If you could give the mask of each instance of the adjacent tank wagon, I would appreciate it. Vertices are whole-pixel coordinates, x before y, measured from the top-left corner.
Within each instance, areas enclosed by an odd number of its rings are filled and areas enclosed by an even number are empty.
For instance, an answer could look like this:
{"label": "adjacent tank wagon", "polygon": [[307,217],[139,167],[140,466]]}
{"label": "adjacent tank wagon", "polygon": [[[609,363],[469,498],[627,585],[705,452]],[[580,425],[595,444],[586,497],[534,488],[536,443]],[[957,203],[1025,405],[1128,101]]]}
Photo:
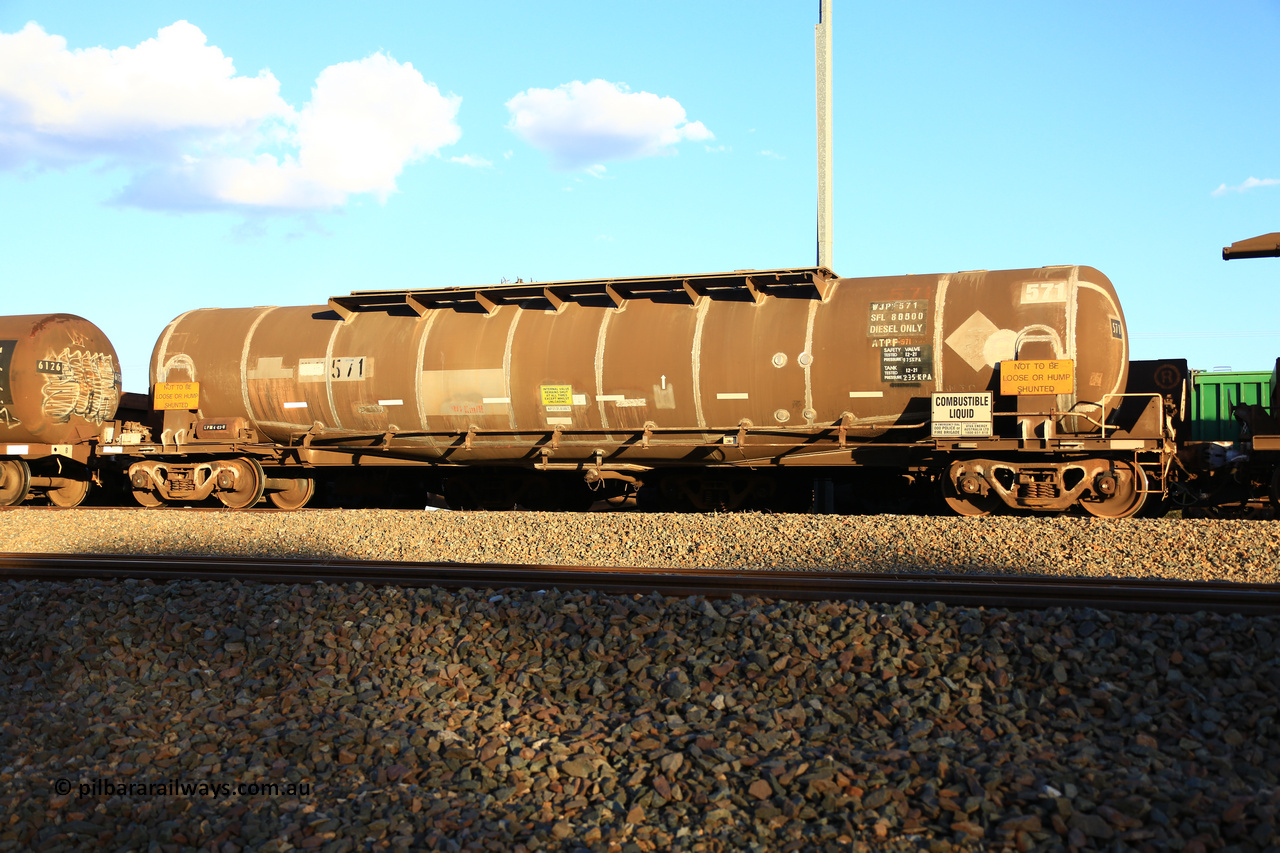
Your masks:
{"label": "adjacent tank wagon", "polygon": [[75,315],[62,313],[0,317],[0,506],[18,505],[33,491],[45,494],[55,506],[76,506],[86,498],[92,478],[89,463],[103,428],[115,415],[122,387],[116,352],[105,334],[92,323]]}
{"label": "adjacent tank wagon", "polygon": [[[181,402],[164,415],[162,447],[211,453],[203,475],[172,460],[139,460],[129,474],[142,502],[174,498],[169,482],[235,482],[245,496],[282,493],[304,502],[315,476],[327,468],[399,463],[425,465],[454,506],[577,506],[593,497],[589,489],[636,490],[671,508],[798,507],[811,503],[815,478],[853,482],[862,494],[911,482],[938,486],[956,511],[981,515],[1001,505],[1055,511],[1079,504],[1098,515],[1132,515],[1150,490],[1141,466],[1160,472],[1158,424],[1153,445],[1130,435],[1140,418],[1120,424],[1128,361],[1127,331],[1118,298],[1108,278],[1089,266],[851,279],[818,268],[424,290],[360,291],[315,306],[195,310],[175,318],[157,341],[150,368],[154,395]],[[931,431],[935,393],[990,401],[990,432],[972,441]],[[1047,364],[1055,381],[1001,389],[1001,365]],[[250,445],[275,449],[244,454],[243,464],[217,456]]]}

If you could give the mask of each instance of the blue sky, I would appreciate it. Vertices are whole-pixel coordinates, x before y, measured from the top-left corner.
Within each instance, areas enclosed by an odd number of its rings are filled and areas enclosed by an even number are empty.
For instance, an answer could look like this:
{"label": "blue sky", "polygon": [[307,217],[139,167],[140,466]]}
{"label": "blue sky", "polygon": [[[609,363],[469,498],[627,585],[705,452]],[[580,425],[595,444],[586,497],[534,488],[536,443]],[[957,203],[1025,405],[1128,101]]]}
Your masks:
{"label": "blue sky", "polygon": [[[128,390],[145,391],[149,350],[168,319],[193,307],[317,303],[354,289],[443,286],[812,265],[814,261],[815,157],[813,42],[817,0],[582,3],[42,3],[0,0],[0,285],[6,315],[68,310],[100,324],[118,346]],[[1196,368],[1268,369],[1280,353],[1280,258],[1222,262],[1221,246],[1280,228],[1280,2],[869,3],[834,0],[835,268],[844,277],[1088,263],[1110,276],[1123,301],[1137,358],[1186,357]]]}

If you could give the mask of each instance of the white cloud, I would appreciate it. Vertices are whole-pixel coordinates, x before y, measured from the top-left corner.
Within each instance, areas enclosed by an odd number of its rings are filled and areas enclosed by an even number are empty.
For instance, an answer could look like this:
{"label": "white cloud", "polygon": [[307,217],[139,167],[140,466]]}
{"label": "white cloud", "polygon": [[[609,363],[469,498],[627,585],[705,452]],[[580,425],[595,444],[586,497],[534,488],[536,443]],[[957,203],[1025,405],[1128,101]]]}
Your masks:
{"label": "white cloud", "polygon": [[586,168],[584,171],[593,177],[600,179],[604,178],[607,171],[606,167],[602,164],[595,164]]}
{"label": "white cloud", "polygon": [[491,161],[476,155],[467,154],[460,156],[455,156],[450,158],[450,162],[452,162],[471,167],[479,168],[490,167],[493,165]]}
{"label": "white cloud", "polygon": [[1224,183],[1212,192],[1212,196],[1219,197],[1229,192],[1236,192],[1241,193],[1255,188],[1280,185],[1280,179],[1258,179],[1254,177],[1250,177],[1241,184],[1236,186],[1228,186]]}
{"label": "white cloud", "polygon": [[97,150],[147,134],[153,138],[169,134],[216,133],[253,127],[272,117],[290,118],[293,110],[278,96],[279,82],[265,69],[255,77],[236,77],[232,61],[216,47],[206,45],[202,31],[181,20],[134,48],[67,50],[65,38],[45,33],[36,23],[29,23],[17,34],[0,33],[0,130],[9,146],[18,143],[29,156],[62,155],[74,159],[96,156]]}
{"label": "white cloud", "polygon": [[15,34],[0,33],[0,167],[63,166],[94,161],[128,169],[132,177],[117,202],[159,209],[233,208],[287,210],[337,207],[356,194],[371,194],[385,202],[404,167],[457,141],[461,133],[455,119],[461,99],[443,95],[412,66],[377,52],[366,59],[329,66],[318,75],[310,101],[298,111],[279,96],[279,81],[266,69],[253,77],[237,76],[233,63],[191,23],[180,20],[134,48],[67,50],[66,41],[31,23]]}
{"label": "white cloud", "polygon": [[771,150],[766,149],[760,151],[759,154],[768,158],[782,160],[786,159],[784,155],[779,154]]}
{"label": "white cloud", "polygon": [[646,92],[631,92],[626,85],[597,79],[587,83],[576,81],[551,89],[531,88],[514,96],[506,104],[511,116],[508,127],[530,144],[548,153],[555,168],[572,170],[594,167],[603,161],[627,159],[674,153],[674,146],[683,141],[709,141],[715,137],[700,121],[687,122],[685,109],[675,99]]}

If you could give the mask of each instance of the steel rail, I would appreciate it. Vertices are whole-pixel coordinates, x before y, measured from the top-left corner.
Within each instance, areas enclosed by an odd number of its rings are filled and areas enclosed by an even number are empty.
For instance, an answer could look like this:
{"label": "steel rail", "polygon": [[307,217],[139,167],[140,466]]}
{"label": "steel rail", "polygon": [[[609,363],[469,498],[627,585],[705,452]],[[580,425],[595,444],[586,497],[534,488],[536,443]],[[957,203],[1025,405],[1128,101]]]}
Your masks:
{"label": "steel rail", "polygon": [[358,581],[372,585],[437,586],[444,588],[589,590],[613,594],[648,594],[724,598],[732,594],[794,600],[864,600],[874,602],[941,602],[954,606],[1024,609],[1064,607],[1159,612],[1208,611],[1249,615],[1280,615],[1280,585],[1140,579],[1068,578],[1032,576],[729,570],[725,569],[649,569],[591,566],[560,566],[424,562],[369,562],[345,560],[239,557],[25,554],[0,554],[0,580],[147,579],[161,582],[175,580],[237,580],[276,584],[345,583]]}

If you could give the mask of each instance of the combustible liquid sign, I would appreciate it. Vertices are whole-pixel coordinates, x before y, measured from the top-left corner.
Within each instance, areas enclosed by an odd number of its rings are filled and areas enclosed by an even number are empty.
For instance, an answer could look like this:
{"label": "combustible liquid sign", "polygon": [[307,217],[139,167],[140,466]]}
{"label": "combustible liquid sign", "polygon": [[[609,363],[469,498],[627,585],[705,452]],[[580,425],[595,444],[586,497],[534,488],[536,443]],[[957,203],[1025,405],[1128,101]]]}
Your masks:
{"label": "combustible liquid sign", "polygon": [[1021,360],[1000,362],[1000,394],[1013,396],[1073,394],[1074,390],[1074,360]]}
{"label": "combustible liquid sign", "polygon": [[931,436],[935,438],[988,437],[993,436],[992,415],[992,392],[971,392],[967,393],[934,393],[931,397]]}
{"label": "combustible liquid sign", "polygon": [[199,408],[199,383],[157,383],[154,387],[153,404],[154,410],[191,410]]}

